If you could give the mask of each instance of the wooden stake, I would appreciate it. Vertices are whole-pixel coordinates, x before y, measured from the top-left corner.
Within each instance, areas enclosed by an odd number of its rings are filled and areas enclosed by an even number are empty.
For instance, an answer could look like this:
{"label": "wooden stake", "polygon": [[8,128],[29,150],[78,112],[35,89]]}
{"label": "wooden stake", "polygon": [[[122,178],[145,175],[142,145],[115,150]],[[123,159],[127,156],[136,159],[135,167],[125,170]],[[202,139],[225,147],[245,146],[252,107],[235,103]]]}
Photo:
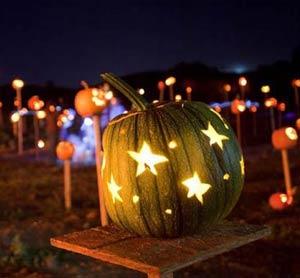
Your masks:
{"label": "wooden stake", "polygon": [[101,142],[100,121],[100,116],[94,114],[93,118],[93,122],[95,138],[95,155],[96,163],[97,179],[98,189],[100,212],[101,225],[104,226],[108,225],[108,218],[104,202],[104,195],[102,183],[101,168],[101,155],[100,157],[101,151]]}
{"label": "wooden stake", "polygon": [[296,86],[294,86],[295,98],[296,110],[296,114],[299,115],[299,94],[298,87]]}
{"label": "wooden stake", "polygon": [[292,195],[292,188],[290,172],[289,165],[288,155],[287,150],[283,149],[282,151],[281,149],[282,158],[282,162],[284,174],[285,183],[287,195],[290,196]]}
{"label": "wooden stake", "polygon": [[257,135],[257,125],[256,112],[251,113],[253,114],[253,134],[255,138]]}
{"label": "wooden stake", "polygon": [[159,89],[159,102],[162,102],[164,99],[164,89]]}
{"label": "wooden stake", "polygon": [[70,210],[72,207],[71,187],[71,161],[69,160],[64,160],[64,196],[65,206],[66,210]]}
{"label": "wooden stake", "polygon": [[275,129],[275,122],[274,113],[274,109],[272,106],[270,109],[270,117],[271,127],[272,133]]}
{"label": "wooden stake", "polygon": [[170,85],[169,88],[169,97],[170,101],[173,101],[174,99],[174,94],[173,85]]}
{"label": "wooden stake", "polygon": [[34,127],[34,134],[35,148],[36,158],[38,157],[39,151],[38,143],[39,139],[39,121],[37,117],[36,112],[33,117]]}
{"label": "wooden stake", "polygon": [[22,106],[21,89],[19,88],[16,89],[17,99],[18,107],[17,107],[20,117],[19,121],[18,122],[18,154],[21,155],[23,154],[23,120],[21,115],[20,112]]}

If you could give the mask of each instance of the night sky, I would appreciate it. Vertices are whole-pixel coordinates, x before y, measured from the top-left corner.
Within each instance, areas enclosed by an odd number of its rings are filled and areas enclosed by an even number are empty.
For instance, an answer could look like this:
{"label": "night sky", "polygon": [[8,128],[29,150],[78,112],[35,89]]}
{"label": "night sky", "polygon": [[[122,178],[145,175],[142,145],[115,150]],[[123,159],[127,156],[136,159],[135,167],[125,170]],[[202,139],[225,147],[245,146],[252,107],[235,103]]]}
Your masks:
{"label": "night sky", "polygon": [[181,61],[192,62],[198,61],[227,70],[253,69],[259,64],[268,64],[280,59],[290,59],[292,51],[300,42],[300,1],[233,1],[167,1],[136,0],[132,1],[86,1],[68,0],[10,1],[2,0],[0,11],[0,33],[1,37],[0,58],[0,84],[10,81],[14,76],[19,76],[27,82],[42,83],[51,79],[58,85],[77,86],[80,80],[84,79],[92,83],[98,81],[99,72],[110,71],[122,75],[136,72],[168,68]]}

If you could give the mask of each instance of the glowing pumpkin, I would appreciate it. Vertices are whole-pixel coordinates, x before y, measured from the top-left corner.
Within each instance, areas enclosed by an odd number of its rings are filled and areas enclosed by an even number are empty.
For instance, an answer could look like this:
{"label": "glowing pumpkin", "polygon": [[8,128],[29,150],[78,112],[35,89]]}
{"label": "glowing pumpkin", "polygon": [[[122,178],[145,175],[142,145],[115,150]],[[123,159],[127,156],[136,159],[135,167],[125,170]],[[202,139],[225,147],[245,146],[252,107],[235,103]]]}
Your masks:
{"label": "glowing pumpkin", "polygon": [[275,130],[272,134],[272,142],[275,149],[282,150],[290,149],[296,146],[298,137],[297,133],[295,129],[291,127],[284,127],[286,128],[281,128],[277,130]]}
{"label": "glowing pumpkin", "polygon": [[92,116],[101,113],[105,108],[107,100],[106,100],[104,92],[100,89],[94,88],[88,88],[81,90],[76,94],[74,103],[77,113],[83,117]]}
{"label": "glowing pumpkin", "polygon": [[282,210],[286,209],[289,205],[291,205],[293,200],[291,195],[290,197],[283,193],[275,193],[271,195],[269,199],[269,204],[272,209],[277,210]]}
{"label": "glowing pumpkin", "polygon": [[43,109],[44,103],[42,100],[40,100],[39,96],[35,95],[36,96],[33,96],[29,99],[27,105],[28,103],[28,108],[31,110],[37,111],[41,109],[42,107]]}
{"label": "glowing pumpkin", "polygon": [[185,101],[153,104],[148,104],[143,97],[137,94],[135,90],[121,80],[111,74],[104,74],[102,78],[129,99],[136,109],[113,119],[105,130],[103,139],[104,157],[102,170],[105,202],[109,216],[118,225],[132,232],[142,235],[149,235],[157,237],[175,237],[186,234],[196,233],[225,218],[236,204],[243,186],[244,174],[244,167],[242,154],[233,131],[219,114],[202,102]]}
{"label": "glowing pumpkin", "polygon": [[244,101],[239,99],[236,99],[232,101],[231,106],[231,110],[233,114],[239,114],[245,111],[246,107],[245,103]]}
{"label": "glowing pumpkin", "polygon": [[75,151],[75,148],[73,144],[67,141],[63,141],[59,142],[56,148],[56,152],[58,159],[63,160],[67,160],[71,159]]}

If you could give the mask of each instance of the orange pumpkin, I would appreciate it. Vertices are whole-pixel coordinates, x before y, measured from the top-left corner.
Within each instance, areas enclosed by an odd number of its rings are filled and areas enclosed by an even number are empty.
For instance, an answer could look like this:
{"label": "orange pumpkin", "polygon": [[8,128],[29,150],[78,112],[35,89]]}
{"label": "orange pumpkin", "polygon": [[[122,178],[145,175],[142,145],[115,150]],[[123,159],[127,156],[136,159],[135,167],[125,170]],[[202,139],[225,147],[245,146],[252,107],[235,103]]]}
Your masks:
{"label": "orange pumpkin", "polygon": [[245,102],[243,100],[235,99],[234,99],[231,104],[231,110],[233,114],[240,114],[240,113],[245,111],[246,107]]}
{"label": "orange pumpkin", "polygon": [[76,94],[74,103],[77,113],[83,117],[92,116],[100,113],[105,109],[106,103],[105,95],[103,91],[99,89],[95,88],[89,88],[81,90]]}
{"label": "orange pumpkin", "polygon": [[35,95],[33,96],[29,99],[27,105],[28,103],[28,108],[31,110],[37,111],[41,109],[44,105],[44,102],[41,100],[40,100],[39,96]]}
{"label": "orange pumpkin", "polygon": [[299,117],[296,121],[296,126],[297,130],[300,130],[300,119]]}
{"label": "orange pumpkin", "polygon": [[270,207],[274,210],[283,210],[287,208],[288,206],[292,204],[293,198],[288,196],[284,193],[275,193],[271,195],[269,199],[269,203]]}
{"label": "orange pumpkin", "polygon": [[286,128],[281,128],[277,130],[274,131],[272,135],[272,141],[274,148],[279,150],[288,149],[295,147],[297,145],[297,141],[298,137],[297,133],[295,129],[291,127],[284,127]]}
{"label": "orange pumpkin", "polygon": [[58,159],[63,160],[67,160],[71,159],[75,151],[75,148],[73,144],[68,141],[63,141],[59,142],[56,148],[56,152]]}
{"label": "orange pumpkin", "polygon": [[267,98],[264,103],[265,107],[269,108],[274,107],[278,106],[277,105],[277,99],[273,98],[275,97],[269,97],[271,98]]}

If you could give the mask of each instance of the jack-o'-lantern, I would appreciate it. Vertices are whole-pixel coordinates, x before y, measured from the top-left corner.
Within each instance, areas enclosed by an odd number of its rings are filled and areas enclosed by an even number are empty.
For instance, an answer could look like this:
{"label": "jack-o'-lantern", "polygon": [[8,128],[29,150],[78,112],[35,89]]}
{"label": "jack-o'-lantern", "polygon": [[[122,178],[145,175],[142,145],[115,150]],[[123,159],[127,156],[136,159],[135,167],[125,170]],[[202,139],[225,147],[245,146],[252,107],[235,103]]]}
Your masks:
{"label": "jack-o'-lantern", "polygon": [[277,106],[277,99],[273,97],[269,97],[271,98],[267,98],[264,103],[265,107],[268,108],[272,108]]}
{"label": "jack-o'-lantern", "polygon": [[105,93],[103,90],[95,88],[87,88],[82,90],[81,90],[76,94],[74,103],[77,113],[83,117],[92,116],[100,113],[105,109],[106,103],[107,101],[105,97]]}
{"label": "jack-o'-lantern", "polygon": [[56,152],[58,159],[63,160],[70,160],[72,158],[75,151],[75,147],[74,146],[71,142],[67,141],[62,141],[60,142],[59,142],[56,148]]}
{"label": "jack-o'-lantern", "polygon": [[272,134],[272,141],[274,148],[280,150],[284,150],[292,148],[296,146],[297,144],[298,137],[297,133],[295,129],[291,127],[285,127],[275,130]]}
{"label": "jack-o'-lantern", "polygon": [[274,210],[282,210],[286,209],[289,205],[291,205],[293,200],[292,196],[288,196],[287,194],[283,193],[275,193],[271,195],[269,199],[269,203],[270,207]]}
{"label": "jack-o'-lantern", "polygon": [[43,109],[44,103],[42,100],[40,100],[39,96],[35,95],[36,96],[33,96],[29,99],[27,105],[28,103],[28,108],[31,110],[37,111],[41,109],[42,107]]}
{"label": "jack-o'-lantern", "polygon": [[242,190],[244,178],[244,163],[242,154],[234,133],[226,121],[214,110],[202,102],[184,101],[150,104],[132,88],[123,81],[111,74],[105,74],[101,77],[131,101],[135,109],[113,119],[108,125],[103,136],[104,159],[102,168],[104,197],[108,214],[116,224],[132,232],[142,235],[149,235],[157,237],[176,237],[182,235],[196,233],[225,218],[236,204]]}
{"label": "jack-o'-lantern", "polygon": [[245,111],[246,107],[245,103],[244,101],[239,99],[236,99],[232,101],[231,106],[231,110],[233,114],[239,114]]}

